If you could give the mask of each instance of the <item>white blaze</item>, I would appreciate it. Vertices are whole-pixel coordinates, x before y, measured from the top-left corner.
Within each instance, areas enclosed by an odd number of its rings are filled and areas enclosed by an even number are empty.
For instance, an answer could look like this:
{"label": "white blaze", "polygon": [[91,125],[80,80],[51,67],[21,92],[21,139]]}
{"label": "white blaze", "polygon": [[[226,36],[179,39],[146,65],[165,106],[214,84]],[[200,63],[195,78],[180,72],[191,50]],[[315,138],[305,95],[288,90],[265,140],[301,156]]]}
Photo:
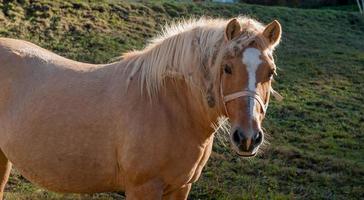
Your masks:
{"label": "white blaze", "polygon": [[[261,52],[261,51],[255,48],[247,48],[243,53],[242,62],[246,65],[248,74],[248,87],[247,89],[253,92],[256,92],[256,72],[259,66],[262,62],[260,58]],[[256,103],[255,99],[250,98],[248,102],[249,102],[249,113],[251,117],[251,119],[256,118],[255,107]]]}

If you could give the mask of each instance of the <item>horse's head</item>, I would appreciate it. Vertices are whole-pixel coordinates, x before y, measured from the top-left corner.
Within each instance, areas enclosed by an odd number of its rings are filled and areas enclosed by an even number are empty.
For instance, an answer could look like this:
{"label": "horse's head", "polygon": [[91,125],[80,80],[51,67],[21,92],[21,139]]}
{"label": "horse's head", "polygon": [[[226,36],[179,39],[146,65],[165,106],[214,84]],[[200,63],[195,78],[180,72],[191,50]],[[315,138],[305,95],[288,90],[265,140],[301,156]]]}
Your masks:
{"label": "horse's head", "polygon": [[239,155],[248,157],[256,154],[264,139],[264,133],[262,129],[262,122],[265,116],[270,96],[270,92],[272,92],[271,84],[274,73],[275,74],[276,68],[272,54],[274,47],[279,43],[281,35],[281,26],[278,21],[274,21],[265,27],[262,31],[255,34],[249,42],[242,46],[240,41],[247,37],[237,19],[233,19],[227,25],[225,31],[225,39],[227,45],[233,45],[233,53],[227,53],[222,61],[221,70],[221,79],[220,88],[223,100],[223,106],[227,116],[230,118],[231,126],[230,135],[232,145],[234,149]]}

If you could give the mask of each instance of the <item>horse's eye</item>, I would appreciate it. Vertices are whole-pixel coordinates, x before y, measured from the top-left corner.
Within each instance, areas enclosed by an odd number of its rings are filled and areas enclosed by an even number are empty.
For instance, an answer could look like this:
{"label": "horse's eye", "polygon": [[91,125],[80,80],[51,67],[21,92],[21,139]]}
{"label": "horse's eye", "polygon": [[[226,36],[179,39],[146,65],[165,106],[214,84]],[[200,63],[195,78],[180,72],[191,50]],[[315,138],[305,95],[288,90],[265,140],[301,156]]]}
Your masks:
{"label": "horse's eye", "polygon": [[225,65],[224,68],[224,72],[227,74],[232,74],[232,70],[230,66],[229,65]]}

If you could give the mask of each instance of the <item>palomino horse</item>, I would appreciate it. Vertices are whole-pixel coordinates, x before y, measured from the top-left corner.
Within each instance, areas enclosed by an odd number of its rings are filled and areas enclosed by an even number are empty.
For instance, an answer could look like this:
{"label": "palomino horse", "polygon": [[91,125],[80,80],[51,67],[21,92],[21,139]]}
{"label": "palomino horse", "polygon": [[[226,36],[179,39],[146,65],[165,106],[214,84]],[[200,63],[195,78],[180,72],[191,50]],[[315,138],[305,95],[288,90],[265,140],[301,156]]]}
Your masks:
{"label": "palomino horse", "polygon": [[241,156],[254,156],[264,138],[261,126],[269,101],[272,77],[276,70],[272,54],[273,50],[280,40],[281,26],[276,20],[266,26],[252,19],[241,17],[229,21],[220,19],[201,19],[178,23],[167,28],[160,37],[153,41],[143,50],[125,54],[120,61],[110,64],[97,65],[78,62],[61,57],[31,43],[19,40],[2,38],[0,44],[0,168],[1,197],[13,163],[13,165],[29,180],[50,190],[65,193],[92,193],[110,191],[125,191],[127,199],[186,199],[192,184],[197,180],[210,155],[214,136],[214,130],[211,125],[220,116],[229,116],[231,124],[230,134],[232,148]]}

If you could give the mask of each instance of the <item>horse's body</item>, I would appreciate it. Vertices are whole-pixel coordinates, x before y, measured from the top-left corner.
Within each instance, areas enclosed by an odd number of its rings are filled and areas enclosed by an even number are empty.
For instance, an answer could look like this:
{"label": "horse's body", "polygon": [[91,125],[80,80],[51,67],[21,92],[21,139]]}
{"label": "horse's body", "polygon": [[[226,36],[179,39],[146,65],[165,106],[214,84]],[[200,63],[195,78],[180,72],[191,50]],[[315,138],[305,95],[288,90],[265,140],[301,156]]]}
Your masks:
{"label": "horse's body", "polygon": [[[190,98],[182,98],[178,93],[184,89],[185,85],[177,83],[172,89],[166,88],[165,93],[157,99],[164,104],[154,104],[149,102],[148,98],[140,95],[138,84],[131,84],[126,92],[126,74],[119,63],[104,65],[94,65],[81,63],[63,58],[30,43],[18,40],[0,39],[0,78],[1,82],[0,111],[0,147],[7,157],[26,178],[49,189],[62,192],[79,192],[84,193],[125,190],[127,186],[125,179],[137,180],[141,179],[156,178],[163,186],[172,191],[197,179],[210,153],[213,136],[200,127],[196,118],[195,124],[189,122],[193,118],[185,108]],[[170,121],[178,121],[182,127],[174,127]],[[180,163],[172,168],[165,167],[170,163]],[[197,131],[206,135],[192,134]],[[171,114],[178,111],[178,116]],[[157,141],[152,143],[147,141]]]}
{"label": "horse's body", "polygon": [[[64,58],[26,41],[0,38],[0,200],[3,192],[12,164],[29,180],[51,190],[60,192],[91,193],[109,191],[126,191],[127,199],[186,199],[193,182],[197,180],[211,153],[214,131],[211,125],[224,110],[230,113],[237,101],[229,105],[222,102],[223,84],[220,85],[220,64],[227,54],[247,47],[262,32],[264,27],[252,20],[244,18],[242,23],[248,28],[254,26],[248,33],[254,35],[233,42],[224,41],[224,31],[227,21],[196,21],[193,26],[180,27],[180,32],[168,35],[160,41],[156,41],[143,51],[128,54],[119,62],[103,65],[96,65],[77,62]],[[231,27],[226,28],[225,38],[230,40],[240,32],[240,27],[235,20]],[[240,97],[249,95],[240,92],[229,96],[229,101]],[[250,154],[254,155],[261,142],[252,148]],[[258,94],[254,93],[259,102],[263,101]],[[265,95],[264,100],[266,105],[269,97]],[[231,46],[236,43],[242,47]],[[227,90],[235,89],[229,86]]]}

